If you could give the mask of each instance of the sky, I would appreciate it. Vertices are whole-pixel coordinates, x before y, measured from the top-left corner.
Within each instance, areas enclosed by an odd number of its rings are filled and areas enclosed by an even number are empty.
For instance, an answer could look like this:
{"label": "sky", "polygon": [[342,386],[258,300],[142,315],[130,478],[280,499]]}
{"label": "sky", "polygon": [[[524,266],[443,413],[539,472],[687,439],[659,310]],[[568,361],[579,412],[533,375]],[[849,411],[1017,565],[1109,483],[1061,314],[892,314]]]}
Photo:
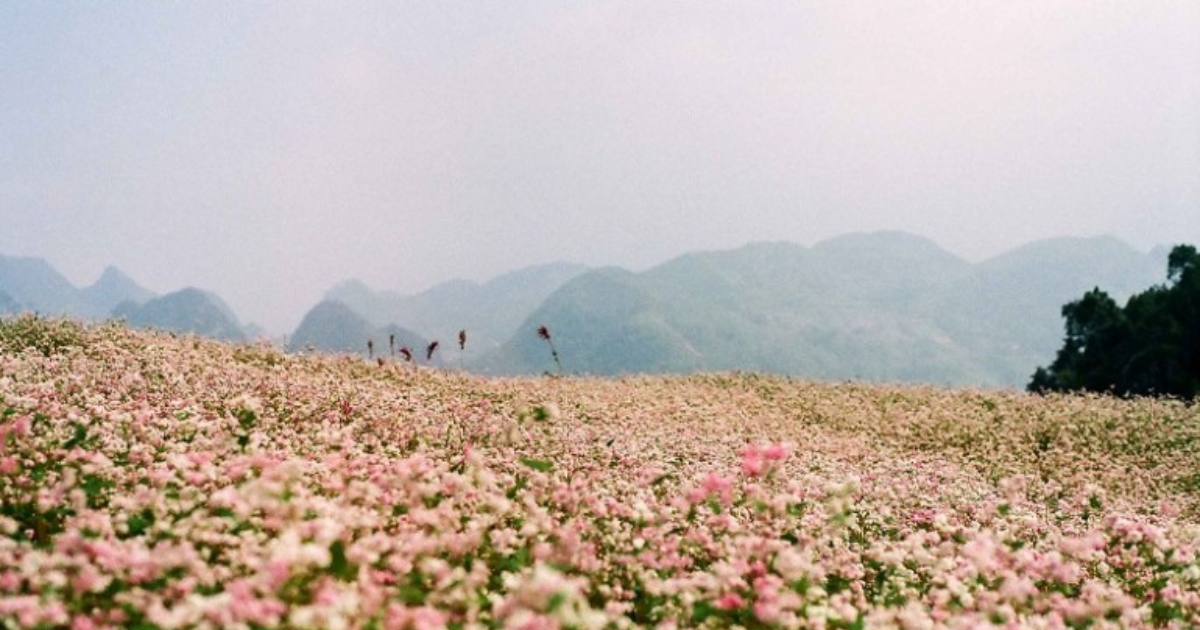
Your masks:
{"label": "sky", "polygon": [[0,4],[0,254],[43,257],[79,286],[92,283],[109,264],[159,293],[194,285],[217,292],[246,321],[289,333],[332,284],[353,277],[379,289],[414,292],[451,278],[484,279],[529,265],[557,261],[643,269],[688,251],[730,248],[765,239],[811,244],[848,232],[900,229],[926,237],[973,261],[1047,237],[1113,235],[1144,251],[1161,244],[1200,243],[1200,4],[1191,0],[1126,2],[1017,0],[766,2],[300,2],[52,2],[12,0]]}

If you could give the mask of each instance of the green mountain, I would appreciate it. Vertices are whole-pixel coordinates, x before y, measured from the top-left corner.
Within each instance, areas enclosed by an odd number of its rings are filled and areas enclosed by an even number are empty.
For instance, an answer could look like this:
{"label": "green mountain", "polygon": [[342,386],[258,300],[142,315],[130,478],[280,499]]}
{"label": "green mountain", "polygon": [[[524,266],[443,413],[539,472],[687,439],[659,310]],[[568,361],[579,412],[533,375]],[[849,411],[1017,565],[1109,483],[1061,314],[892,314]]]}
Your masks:
{"label": "green mountain", "polygon": [[729,251],[688,254],[639,274],[606,268],[579,275],[548,298],[498,351],[476,363],[477,370],[492,373],[537,373],[554,369],[547,346],[534,332],[540,324],[549,327],[566,372],[598,374],[754,370],[826,379],[859,379],[965,385],[1022,385],[1036,366],[1052,355],[1063,329],[1058,313],[1064,303],[1094,285],[1137,288],[1156,281],[1162,264],[1111,239],[1059,239],[1038,243],[973,266],[925,239],[894,231],[842,236],[809,248],[789,243],[760,243]]}
{"label": "green mountain", "polygon": [[[359,354],[364,356],[368,354],[368,341],[373,344],[375,357],[387,357],[393,349],[388,346],[394,336],[394,348],[397,352],[403,347],[409,348],[418,362],[426,364],[425,353],[429,340],[409,330],[394,325],[376,326],[350,307],[338,301],[326,299],[310,309],[290,338],[287,347],[290,352],[312,351]],[[441,364],[444,353],[449,350],[450,343],[443,343],[435,355],[434,364]]]}
{"label": "green mountain", "polygon": [[375,291],[359,281],[346,281],[332,288],[326,293],[325,298],[343,303],[364,317],[374,326],[395,325],[420,332],[445,344],[456,345],[458,332],[466,328],[468,335],[465,357],[469,360],[495,350],[514,335],[523,320],[552,293],[566,282],[584,272],[586,267],[567,263],[553,263],[531,267],[502,275],[483,283],[462,280],[446,281],[418,294],[405,295],[389,291]]}
{"label": "green mountain", "polygon": [[1049,362],[1062,342],[1064,331],[1061,307],[1094,287],[1101,287],[1121,304],[1131,295],[1161,281],[1166,267],[1166,250],[1158,249],[1146,255],[1111,237],[1048,239],[1017,248],[976,265],[972,273],[958,282],[937,302],[937,324],[964,347],[993,373],[995,381],[1008,385],[1020,385],[1027,382],[1035,367]]}
{"label": "green mountain", "polygon": [[140,303],[125,301],[112,310],[112,316],[125,321],[129,326],[139,328],[151,328],[168,331],[194,334],[226,341],[245,341],[245,336],[236,318],[226,304],[213,293],[193,288],[187,288]]}

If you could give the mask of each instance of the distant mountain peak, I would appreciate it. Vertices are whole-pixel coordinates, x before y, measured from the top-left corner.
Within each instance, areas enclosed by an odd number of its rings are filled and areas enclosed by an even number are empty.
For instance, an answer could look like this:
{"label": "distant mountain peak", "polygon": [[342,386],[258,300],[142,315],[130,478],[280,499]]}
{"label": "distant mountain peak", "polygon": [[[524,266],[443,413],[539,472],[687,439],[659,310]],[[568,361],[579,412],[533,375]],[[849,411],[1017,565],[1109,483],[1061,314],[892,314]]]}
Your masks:
{"label": "distant mountain peak", "polygon": [[118,290],[125,291],[134,290],[138,292],[152,293],[137,284],[133,279],[118,268],[112,265],[106,267],[100,276],[88,289],[103,291],[109,291]]}
{"label": "distant mountain peak", "polygon": [[340,281],[336,283],[326,291],[327,296],[334,293],[351,292],[373,292],[373,289],[361,280],[352,278]]}
{"label": "distant mountain peak", "polygon": [[107,265],[94,285],[125,284],[132,284],[133,280],[126,274],[117,267],[113,265]]}
{"label": "distant mountain peak", "polygon": [[127,275],[115,266],[109,265],[104,270],[95,283],[79,292],[100,312],[108,314],[120,304],[127,302],[138,304],[144,303],[154,298],[155,293],[140,286]]}
{"label": "distant mountain peak", "polygon": [[72,315],[86,318],[100,316],[102,312],[98,313],[74,285],[43,259],[31,257],[13,257],[0,255],[0,289],[29,310],[48,315]]}
{"label": "distant mountain peak", "polygon": [[[381,358],[388,352],[407,346],[414,350],[425,347],[429,341],[417,333],[395,325],[376,327],[351,307],[337,300],[327,299],[313,305],[287,343],[289,351],[297,352],[310,349],[325,352],[347,352],[359,354],[367,354],[369,342]],[[389,347],[389,339],[395,337],[396,347]]]}
{"label": "distant mountain peak", "polygon": [[396,291],[374,290],[359,280],[344,280],[327,290],[323,299],[340,302],[375,327],[395,324],[430,338],[453,339],[462,328],[469,331],[471,341],[465,350],[467,357],[498,346],[510,337],[528,314],[538,307],[545,298],[564,283],[586,270],[584,266],[570,263],[555,262],[536,265],[505,273],[482,282],[459,278],[446,281],[414,294],[402,294]]}
{"label": "distant mountain peak", "polygon": [[177,332],[190,333],[228,341],[244,341],[245,335],[229,307],[213,293],[193,287],[189,287],[150,300],[140,305],[129,299],[114,308],[113,313],[116,317],[123,318],[130,326],[155,328]]}
{"label": "distant mountain peak", "polygon": [[886,248],[890,250],[901,250],[920,251],[926,253],[935,253],[957,258],[939,244],[929,238],[901,230],[878,230],[874,231],[847,233],[818,242],[811,249],[816,250],[840,249],[853,250],[867,250],[877,248]]}

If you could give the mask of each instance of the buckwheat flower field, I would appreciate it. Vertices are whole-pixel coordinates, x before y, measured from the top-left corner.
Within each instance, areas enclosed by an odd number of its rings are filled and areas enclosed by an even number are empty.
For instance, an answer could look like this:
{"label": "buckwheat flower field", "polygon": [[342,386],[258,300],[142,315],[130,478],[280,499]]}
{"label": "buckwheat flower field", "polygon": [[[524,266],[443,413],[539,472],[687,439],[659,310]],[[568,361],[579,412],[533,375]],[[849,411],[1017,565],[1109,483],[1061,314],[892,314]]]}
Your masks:
{"label": "buckwheat flower field", "polygon": [[1024,393],[810,382],[778,377],[732,374],[677,377],[489,379],[346,357],[289,356],[264,346],[232,346],[191,338],[24,318],[0,322],[0,628],[322,628],[327,629],[550,628],[1191,628],[1200,626],[1200,409],[1178,401],[1080,396],[1038,398]]}

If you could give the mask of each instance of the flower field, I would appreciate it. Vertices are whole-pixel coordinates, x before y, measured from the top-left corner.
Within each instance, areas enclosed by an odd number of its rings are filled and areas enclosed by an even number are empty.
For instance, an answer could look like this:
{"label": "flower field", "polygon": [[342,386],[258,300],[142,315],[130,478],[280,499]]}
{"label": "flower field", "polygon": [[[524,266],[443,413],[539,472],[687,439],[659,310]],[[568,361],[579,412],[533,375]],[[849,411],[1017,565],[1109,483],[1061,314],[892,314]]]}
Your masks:
{"label": "flower field", "polygon": [[1200,408],[1169,400],[1123,400],[1092,396],[1036,397],[1021,393],[816,382],[742,374],[677,377],[488,379],[345,357],[289,356],[267,347],[225,345],[197,339],[25,318],[0,322],[0,628],[381,628],[853,628],[1200,628]]}

